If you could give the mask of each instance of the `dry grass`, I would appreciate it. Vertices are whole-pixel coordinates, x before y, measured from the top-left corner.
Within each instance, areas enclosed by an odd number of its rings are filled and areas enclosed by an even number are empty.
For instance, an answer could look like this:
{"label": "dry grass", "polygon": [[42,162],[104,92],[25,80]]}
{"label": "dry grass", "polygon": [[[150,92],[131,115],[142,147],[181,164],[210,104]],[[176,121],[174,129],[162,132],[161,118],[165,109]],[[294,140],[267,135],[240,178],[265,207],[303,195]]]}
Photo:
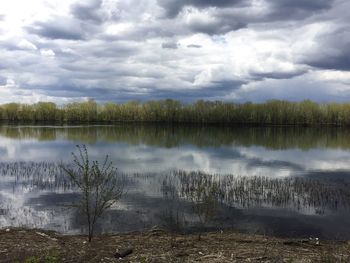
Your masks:
{"label": "dry grass", "polygon": [[[86,236],[64,236],[51,232],[36,230],[11,229],[10,231],[0,230],[0,262],[131,262],[218,262],[222,263],[231,262],[350,262],[350,245],[344,241],[322,241],[318,244],[313,240],[304,240],[284,239],[227,232],[221,233],[207,233],[202,235],[202,241],[197,241],[197,235],[174,235],[160,231],[156,231],[141,233],[140,232],[116,235],[104,235],[96,236],[91,243],[86,243]],[[122,260],[113,258],[116,250],[128,248],[132,247],[134,252]]]}

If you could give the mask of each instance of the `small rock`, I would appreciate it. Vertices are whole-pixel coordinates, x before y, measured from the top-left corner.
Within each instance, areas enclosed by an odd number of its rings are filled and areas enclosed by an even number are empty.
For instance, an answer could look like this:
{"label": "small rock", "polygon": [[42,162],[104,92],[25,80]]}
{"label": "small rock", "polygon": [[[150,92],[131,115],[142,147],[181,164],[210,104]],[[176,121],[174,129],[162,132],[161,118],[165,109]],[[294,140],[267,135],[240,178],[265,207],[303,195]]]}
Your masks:
{"label": "small rock", "polygon": [[117,259],[123,258],[133,253],[133,249],[131,248],[126,248],[128,249],[121,250],[116,252],[114,256],[115,258],[119,258]]}

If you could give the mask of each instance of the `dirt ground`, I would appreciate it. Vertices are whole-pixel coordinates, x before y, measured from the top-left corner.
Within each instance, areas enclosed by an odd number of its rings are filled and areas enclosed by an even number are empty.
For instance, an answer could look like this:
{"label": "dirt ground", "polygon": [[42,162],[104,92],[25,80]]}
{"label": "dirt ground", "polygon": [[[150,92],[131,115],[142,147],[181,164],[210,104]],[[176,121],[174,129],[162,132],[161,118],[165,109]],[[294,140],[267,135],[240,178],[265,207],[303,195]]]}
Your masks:
{"label": "dirt ground", "polygon": [[[115,235],[100,235],[95,237],[91,243],[86,242],[87,238],[83,236],[68,236],[41,230],[7,229],[1,229],[0,234],[0,262],[23,262],[30,263],[45,262],[49,263],[64,262],[218,262],[222,263],[229,262],[350,262],[350,244],[346,241],[336,241],[285,239],[226,232],[214,232],[202,234],[200,242],[197,234],[183,235],[174,235],[158,230],[140,233],[139,232]],[[116,251],[121,251],[132,247],[133,253],[120,260],[114,257]]]}

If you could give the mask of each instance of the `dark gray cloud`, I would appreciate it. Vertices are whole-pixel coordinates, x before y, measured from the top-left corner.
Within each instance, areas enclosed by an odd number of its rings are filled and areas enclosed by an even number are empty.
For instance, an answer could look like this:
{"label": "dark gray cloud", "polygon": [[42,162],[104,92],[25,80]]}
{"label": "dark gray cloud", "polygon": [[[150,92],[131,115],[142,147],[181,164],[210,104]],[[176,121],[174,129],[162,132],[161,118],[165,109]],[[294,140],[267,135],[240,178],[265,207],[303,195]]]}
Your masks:
{"label": "dark gray cloud", "polygon": [[219,81],[213,82],[206,86],[202,87],[195,87],[184,89],[180,88],[171,90],[159,89],[153,90],[147,94],[142,95],[139,99],[143,100],[158,99],[164,99],[168,98],[180,100],[188,102],[192,102],[200,99],[207,100],[225,100],[225,96],[238,89],[246,82],[238,80],[227,80],[225,81]]}
{"label": "dark gray cloud", "polygon": [[[107,58],[111,59],[115,62],[118,61],[123,62],[127,57],[134,56],[138,54],[142,51],[142,44],[135,43],[134,41],[119,41],[111,40],[107,41],[103,40],[99,40],[94,43],[90,43],[82,42],[79,46],[79,51],[77,53],[80,58],[85,58],[94,57],[103,63]],[[82,60],[77,60],[80,61]]]}
{"label": "dark gray cloud", "polygon": [[209,21],[207,20],[197,20],[195,19],[188,22],[188,28],[193,32],[200,33],[204,33],[210,35],[218,35],[223,34],[240,29],[241,29],[247,26],[247,24],[240,22],[228,17],[223,17],[225,18],[217,18],[214,20]]}
{"label": "dark gray cloud", "polygon": [[177,49],[178,47],[178,43],[174,42],[166,42],[162,43],[162,48],[165,49]]}
{"label": "dark gray cloud", "polygon": [[27,32],[34,34],[50,39],[55,39],[76,40],[80,40],[84,38],[84,31],[83,24],[78,21],[73,19],[69,19],[66,17],[56,17],[44,22],[37,22],[34,24],[27,27]]}
{"label": "dark gray cloud", "polygon": [[197,44],[190,44],[186,46],[189,48],[202,48],[202,46]]}
{"label": "dark gray cloud", "polygon": [[281,1],[266,0],[270,9],[269,15],[266,18],[273,21],[280,20],[296,20],[310,17],[312,15],[323,11],[331,8],[335,0],[310,0],[306,1],[302,0],[279,0]]}
{"label": "dark gray cloud", "polygon": [[303,61],[303,62],[315,67],[327,69],[338,70],[343,70],[350,71],[350,54],[349,50],[350,44],[350,27],[345,28],[341,28],[331,33],[326,34],[321,36],[317,38],[318,47],[309,54]]}
{"label": "dark gray cloud", "polygon": [[[226,0],[218,1],[201,0],[181,1],[172,0],[162,1],[158,0],[158,4],[166,10],[166,18],[175,18],[185,6],[189,6],[197,8],[201,10],[205,8],[215,7],[215,9],[210,9],[210,18],[194,19],[189,20],[186,24],[189,30],[193,32],[205,33],[211,35],[218,34],[222,34],[244,28],[254,23],[261,23],[282,21],[299,20],[311,17],[312,15],[322,13],[323,11],[331,9],[335,0],[312,0],[308,1],[300,0],[284,0],[278,1],[266,0],[260,4],[264,7],[262,12],[255,6],[253,1]],[[189,15],[194,11],[189,10]]]}
{"label": "dark gray cloud", "polygon": [[333,3],[334,3],[334,0],[307,0],[309,1],[301,0],[282,0],[276,1],[270,0],[266,2],[268,2],[272,4],[275,8],[293,9],[306,10],[316,10],[327,9],[331,8]]}
{"label": "dark gray cloud", "polygon": [[72,5],[71,10],[71,12],[75,18],[86,21],[85,20],[97,23],[101,23],[107,19],[107,14],[106,14],[100,9],[102,4],[102,0],[88,0],[81,3],[79,2]]}
{"label": "dark gray cloud", "polygon": [[123,102],[133,100],[146,101],[156,99],[165,99],[169,98],[188,102],[192,102],[199,99],[208,100],[214,99],[221,100],[228,94],[233,91],[239,89],[243,82],[239,81],[226,81],[214,82],[205,87],[192,87],[184,90],[182,86],[178,87],[175,87],[171,90],[160,88],[155,88],[149,85],[140,85],[140,88],[136,89],[130,89],[130,87],[124,87],[122,83],[118,83],[116,88],[106,88],[93,86],[89,87],[85,85],[74,84],[70,81],[65,81],[63,79],[60,85],[37,87],[39,86],[34,86],[30,87],[33,91],[44,92],[51,96],[58,97],[63,93],[71,98],[91,97],[100,102],[114,101]]}
{"label": "dark gray cloud", "polygon": [[257,80],[266,78],[273,79],[288,79],[296,77],[304,74],[308,72],[306,69],[298,69],[294,70],[283,72],[277,70],[275,71],[265,72],[261,72],[251,71],[250,74],[253,78]]}

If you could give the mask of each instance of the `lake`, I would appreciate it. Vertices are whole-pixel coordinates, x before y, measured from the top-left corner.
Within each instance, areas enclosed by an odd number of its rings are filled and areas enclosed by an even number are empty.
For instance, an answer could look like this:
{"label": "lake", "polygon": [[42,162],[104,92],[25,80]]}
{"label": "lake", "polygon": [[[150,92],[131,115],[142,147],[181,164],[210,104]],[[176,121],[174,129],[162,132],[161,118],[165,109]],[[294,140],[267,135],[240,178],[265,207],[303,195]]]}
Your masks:
{"label": "lake", "polygon": [[[22,126],[0,125],[0,228],[9,226],[52,229],[68,235],[85,232],[84,217],[71,205],[78,197],[76,190],[65,178],[57,165],[62,162],[69,163],[76,144],[86,144],[91,158],[101,160],[108,154],[120,173],[126,176],[126,193],[117,205],[107,212],[98,225],[98,232],[124,232],[149,229],[155,225],[178,231],[215,230],[235,229],[243,232],[290,237],[316,237],[334,239],[350,238],[350,130],[343,128],[309,127],[235,127],[135,125],[103,126]],[[207,204],[212,207],[211,216],[204,224],[200,222],[192,192],[201,187],[211,190],[214,185],[217,190],[213,200]]]}

